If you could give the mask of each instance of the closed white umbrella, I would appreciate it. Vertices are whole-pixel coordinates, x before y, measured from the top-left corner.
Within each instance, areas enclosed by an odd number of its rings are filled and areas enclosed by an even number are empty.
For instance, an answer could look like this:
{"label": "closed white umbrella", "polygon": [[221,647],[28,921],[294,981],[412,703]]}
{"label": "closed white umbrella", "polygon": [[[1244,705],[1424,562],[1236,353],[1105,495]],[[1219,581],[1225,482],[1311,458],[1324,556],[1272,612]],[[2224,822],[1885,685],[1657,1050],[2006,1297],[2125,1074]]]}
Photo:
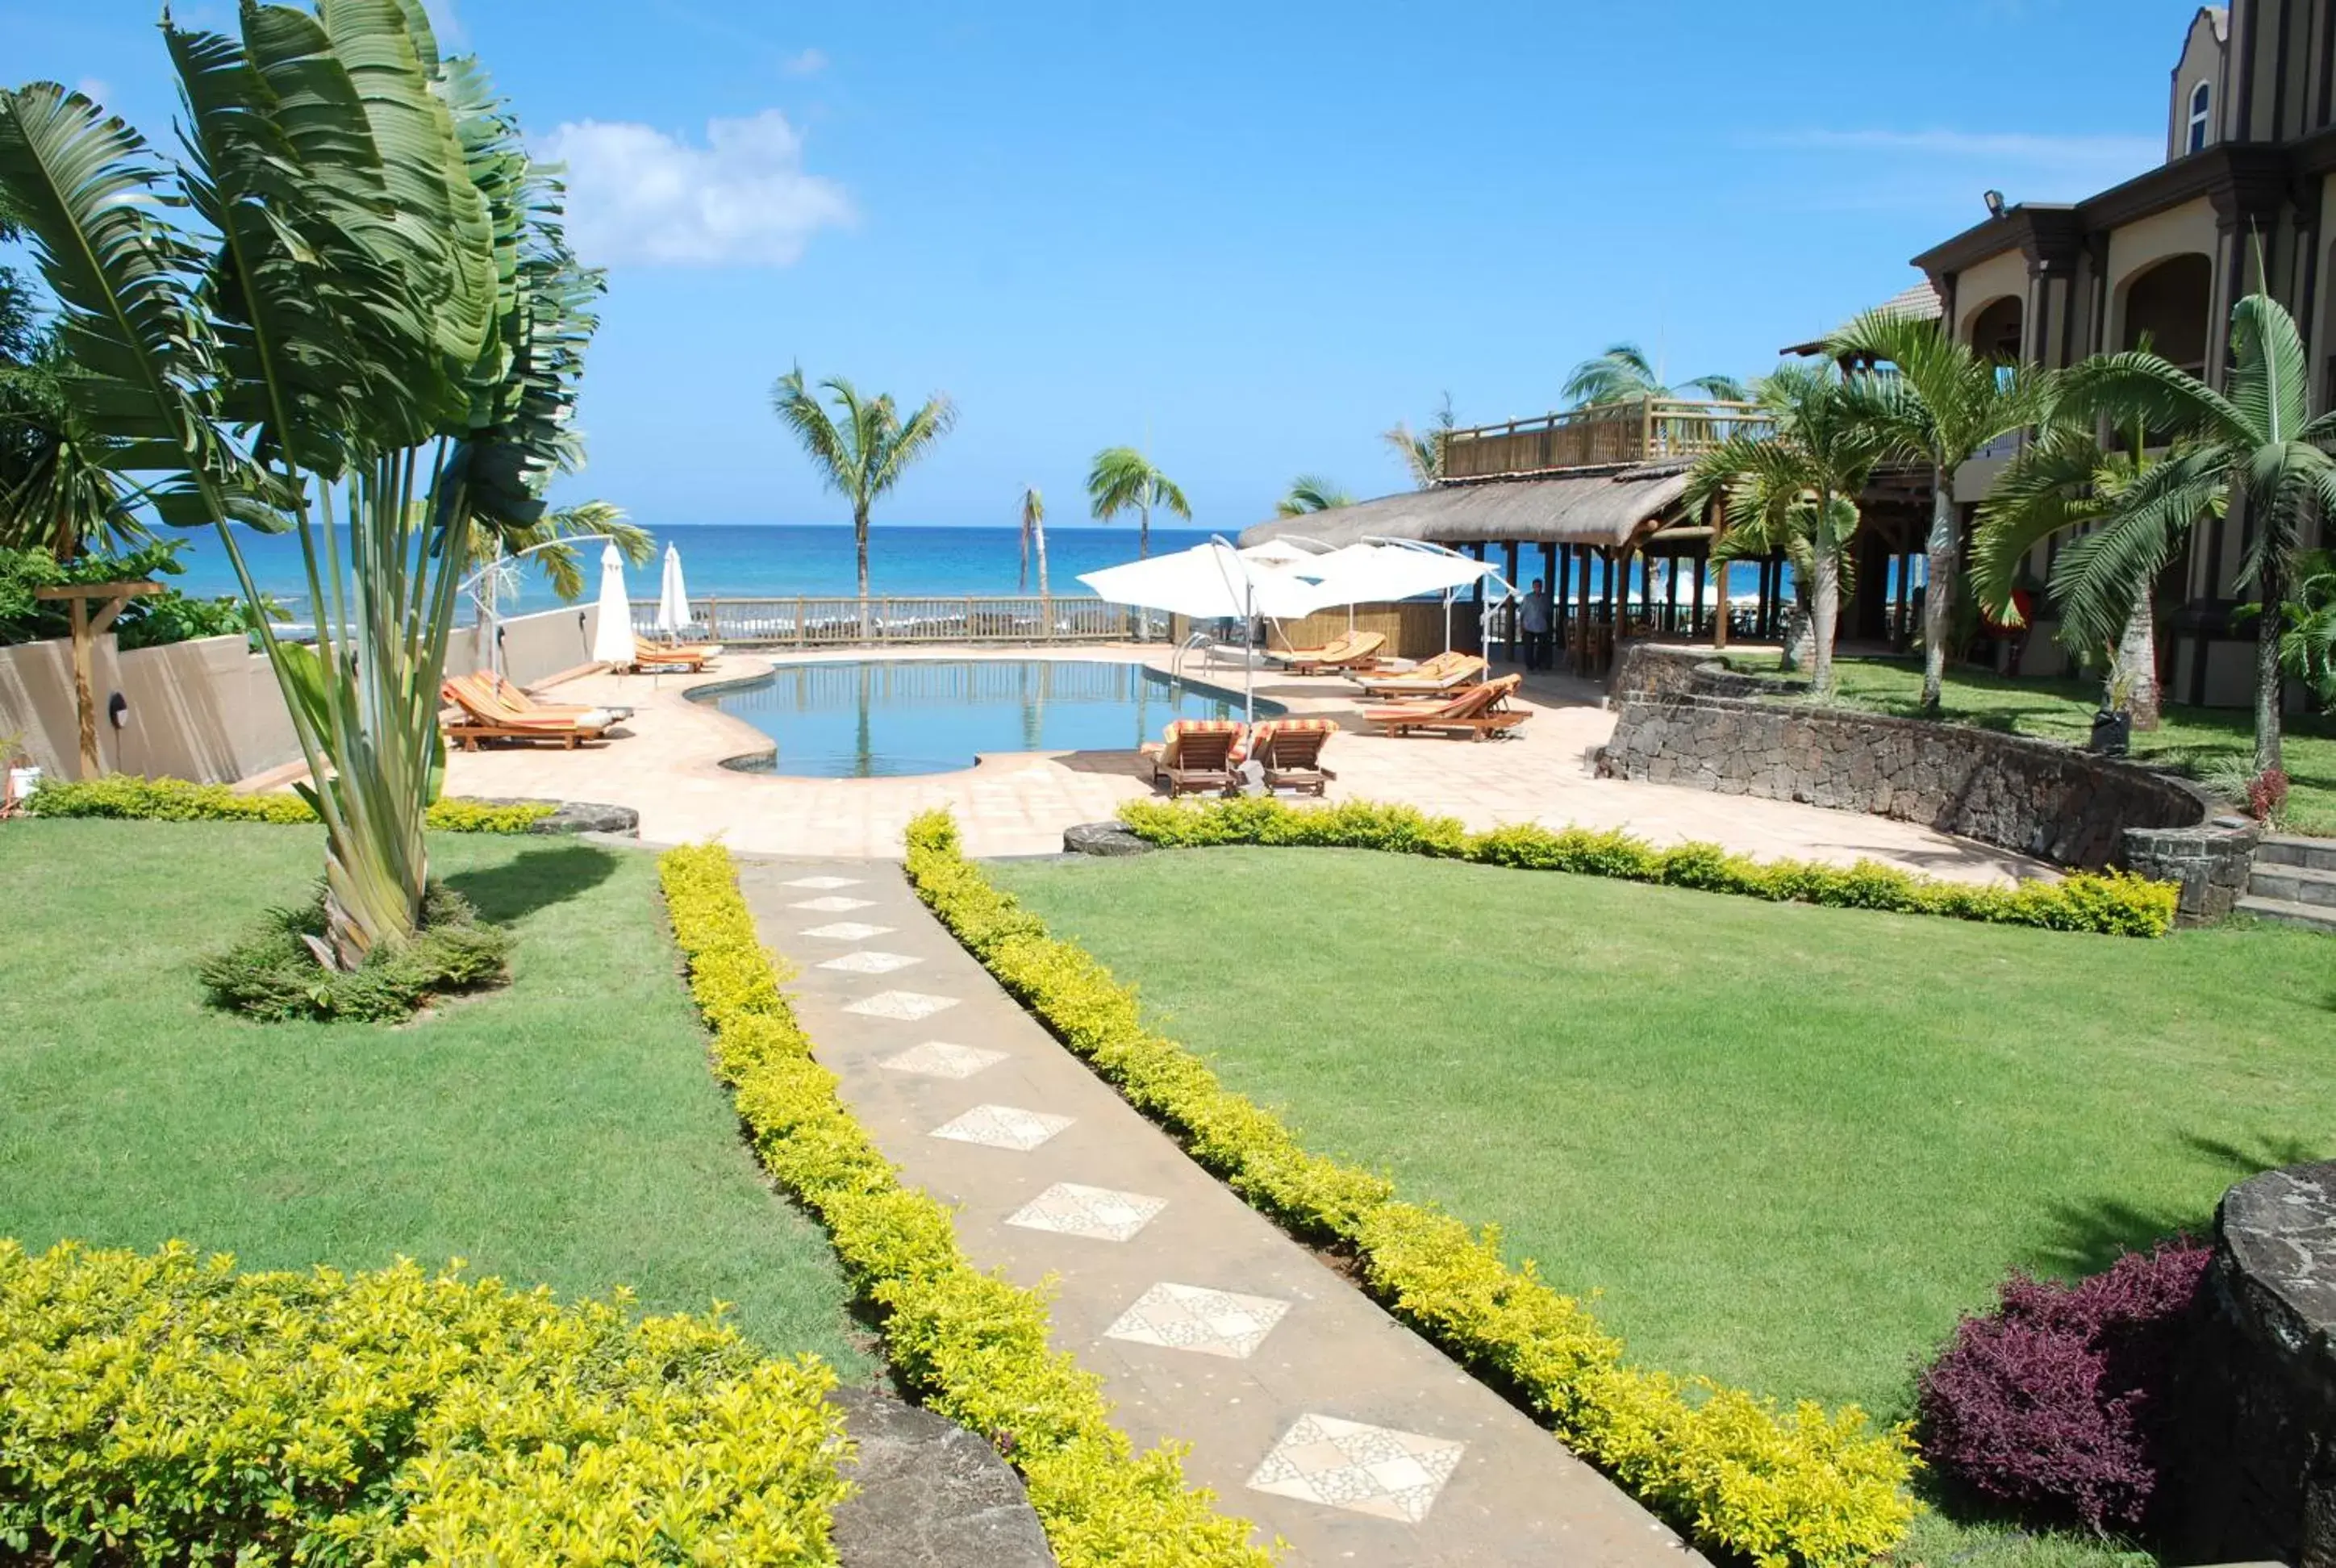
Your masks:
{"label": "closed white umbrella", "polygon": [[692,621],[678,547],[669,543],[664,557],[659,601],[655,625],[657,629],[670,640],[678,640],[679,635]]}
{"label": "closed white umbrella", "polygon": [[602,577],[598,603],[598,621],[592,648],[593,660],[621,669],[631,667],[637,655],[631,623],[630,603],[625,581],[623,558],[613,541],[605,547],[601,559]]}

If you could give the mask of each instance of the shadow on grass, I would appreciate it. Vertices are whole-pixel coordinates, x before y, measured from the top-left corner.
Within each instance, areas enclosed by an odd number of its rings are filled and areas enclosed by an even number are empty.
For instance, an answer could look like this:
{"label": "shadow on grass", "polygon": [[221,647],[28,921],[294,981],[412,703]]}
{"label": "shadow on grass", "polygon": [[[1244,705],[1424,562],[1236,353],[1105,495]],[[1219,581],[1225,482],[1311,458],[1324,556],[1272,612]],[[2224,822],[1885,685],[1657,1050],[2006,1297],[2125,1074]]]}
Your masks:
{"label": "shadow on grass", "polygon": [[541,910],[576,898],[608,880],[617,869],[618,854],[608,850],[575,842],[526,851],[504,864],[459,872],[444,878],[447,887],[471,901],[482,919],[499,925],[517,920]]}
{"label": "shadow on grass", "polygon": [[[2189,1211],[2170,1207],[2145,1209],[2111,1197],[2056,1205],[2050,1216],[2054,1232],[2032,1251],[2023,1267],[2073,1277],[2104,1271],[2127,1251],[2145,1251],[2164,1238],[2181,1233],[2203,1240],[2213,1234],[2214,1205]],[[2247,1144],[2188,1134],[2180,1141],[2224,1174],[2225,1189],[2269,1170],[2312,1162],[2327,1156],[2325,1149],[2290,1135],[2263,1135]]]}

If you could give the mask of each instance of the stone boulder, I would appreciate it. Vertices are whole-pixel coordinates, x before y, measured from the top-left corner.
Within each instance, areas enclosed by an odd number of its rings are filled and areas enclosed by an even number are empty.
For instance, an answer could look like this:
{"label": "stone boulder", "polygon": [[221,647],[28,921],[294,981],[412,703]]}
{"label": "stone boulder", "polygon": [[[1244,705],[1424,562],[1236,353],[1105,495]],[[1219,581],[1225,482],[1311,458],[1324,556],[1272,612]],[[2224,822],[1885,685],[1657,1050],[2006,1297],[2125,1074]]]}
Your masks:
{"label": "stone boulder", "polygon": [[1124,857],[1150,852],[1153,847],[1115,822],[1076,825],[1064,830],[1065,852],[1105,857]]}
{"label": "stone boulder", "polygon": [[846,1431],[857,1446],[857,1458],[843,1473],[858,1490],[835,1511],[834,1539],[843,1568],[1054,1568],[1056,1561],[1020,1480],[988,1442],[939,1416],[869,1390],[840,1389],[830,1397],[844,1412]]}

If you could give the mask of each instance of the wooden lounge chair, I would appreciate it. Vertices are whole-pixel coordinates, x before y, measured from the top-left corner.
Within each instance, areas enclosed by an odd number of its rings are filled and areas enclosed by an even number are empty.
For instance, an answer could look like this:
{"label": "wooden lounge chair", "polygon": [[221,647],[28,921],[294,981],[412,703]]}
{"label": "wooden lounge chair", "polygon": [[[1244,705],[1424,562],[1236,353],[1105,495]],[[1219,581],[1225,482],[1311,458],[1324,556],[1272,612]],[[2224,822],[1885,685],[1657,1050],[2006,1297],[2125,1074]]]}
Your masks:
{"label": "wooden lounge chair", "polygon": [[618,720],[630,716],[632,709],[557,702],[540,698],[498,673],[482,669],[464,677],[449,677],[447,685],[461,684],[485,706],[500,706],[522,716],[576,720],[589,713],[602,712]]}
{"label": "wooden lounge chair", "polygon": [[461,749],[476,750],[482,740],[503,739],[540,744],[555,741],[566,749],[575,749],[587,740],[602,740],[616,718],[605,710],[530,711],[506,700],[495,683],[496,677],[476,676],[453,677],[442,683],[442,696],[456,710],[443,721],[447,738]]}
{"label": "wooden lounge chair", "polygon": [[1270,793],[1287,787],[1302,794],[1324,794],[1327,783],[1338,776],[1320,764],[1320,755],[1329,737],[1339,728],[1335,720],[1324,718],[1296,718],[1260,722],[1251,729],[1248,752],[1262,765],[1264,784]]}
{"label": "wooden lounge chair", "polygon": [[1482,678],[1489,667],[1485,660],[1479,656],[1448,651],[1433,657],[1411,670],[1390,675],[1355,677],[1365,695],[1392,698],[1442,698]]}
{"label": "wooden lounge chair", "polygon": [[1341,654],[1358,634],[1345,630],[1325,644],[1307,648],[1263,649],[1263,657],[1278,664],[1312,663]]}
{"label": "wooden lounge chair", "polygon": [[1466,688],[1445,703],[1426,706],[1370,708],[1362,711],[1366,721],[1387,735],[1401,735],[1425,730],[1468,735],[1473,739],[1484,739],[1516,728],[1531,716],[1528,711],[1510,708],[1506,701],[1521,683],[1521,677],[1510,676]]}
{"label": "wooden lounge chair", "polygon": [[638,673],[677,671],[694,673],[705,670],[712,659],[723,651],[721,645],[692,645],[637,642],[631,668]]}
{"label": "wooden lounge chair", "polygon": [[1387,639],[1382,632],[1361,632],[1349,635],[1342,644],[1333,644],[1329,650],[1311,657],[1295,657],[1285,656],[1285,665],[1290,674],[1319,675],[1368,668],[1375,665]]}
{"label": "wooden lounge chair", "polygon": [[1165,727],[1163,744],[1144,749],[1152,760],[1154,784],[1164,783],[1171,796],[1214,789],[1230,794],[1238,787],[1239,776],[1235,770],[1245,727],[1236,720],[1174,720]]}

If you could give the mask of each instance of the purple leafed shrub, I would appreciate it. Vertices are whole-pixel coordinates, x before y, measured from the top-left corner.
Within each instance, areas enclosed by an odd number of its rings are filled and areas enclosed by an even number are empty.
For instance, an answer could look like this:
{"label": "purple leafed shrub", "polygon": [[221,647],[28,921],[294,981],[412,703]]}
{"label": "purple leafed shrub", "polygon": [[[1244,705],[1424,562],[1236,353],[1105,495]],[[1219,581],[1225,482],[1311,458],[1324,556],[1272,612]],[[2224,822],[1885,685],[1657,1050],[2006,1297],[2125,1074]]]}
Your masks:
{"label": "purple leafed shrub", "polygon": [[2128,1253],[2109,1269],[2068,1286],[2013,1272],[1994,1311],[1962,1320],[1948,1347],[1920,1379],[1922,1453],[1941,1470],[1987,1496],[2105,1530],[2141,1524],[2158,1482],[2170,1386],[2211,1249],[2180,1236],[2146,1253]]}

